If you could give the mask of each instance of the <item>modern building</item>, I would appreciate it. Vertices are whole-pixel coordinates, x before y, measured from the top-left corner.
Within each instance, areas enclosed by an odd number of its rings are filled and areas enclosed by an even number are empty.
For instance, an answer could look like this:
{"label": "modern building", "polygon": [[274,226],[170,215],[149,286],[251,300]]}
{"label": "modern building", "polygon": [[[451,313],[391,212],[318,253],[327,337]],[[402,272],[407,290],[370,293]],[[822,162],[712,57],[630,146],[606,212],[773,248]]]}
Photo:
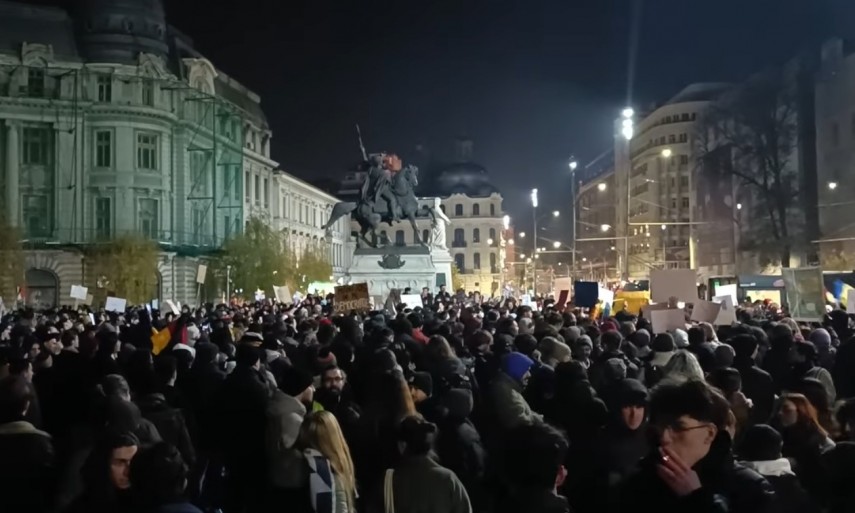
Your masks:
{"label": "modern building", "polygon": [[615,238],[616,220],[616,192],[614,152],[610,150],[604,153],[581,169],[575,172],[576,186],[575,211],[576,264],[575,275],[583,279],[603,282],[620,279],[624,246]]}
{"label": "modern building", "polygon": [[616,159],[615,180],[619,182],[616,219],[624,224],[617,234],[624,242],[627,252],[628,276],[631,280],[648,278],[650,269],[661,268],[673,269],[690,268],[692,261],[691,239],[694,192],[693,174],[697,163],[692,149],[698,115],[728,86],[716,83],[702,83],[688,86],[664,104],[643,113],[635,125],[635,134],[628,144],[622,135],[616,135]]}
{"label": "modern building", "polygon": [[[197,266],[228,237],[241,232],[249,216],[269,217],[275,199],[286,196],[276,191],[276,185],[296,180],[276,172],[278,165],[270,156],[271,132],[260,104],[260,98],[200,55],[189,38],[167,24],[161,0],[79,0],[73,16],[61,9],[37,7],[0,0],[0,166],[2,211],[7,221],[20,228],[26,240],[26,289],[39,291],[39,306],[52,306],[66,302],[71,284],[82,284],[97,290],[100,277],[83,256],[87,247],[128,233],[140,234],[157,242],[161,249],[153,298],[195,302]],[[301,190],[306,202],[327,210],[334,199],[318,191]]]}

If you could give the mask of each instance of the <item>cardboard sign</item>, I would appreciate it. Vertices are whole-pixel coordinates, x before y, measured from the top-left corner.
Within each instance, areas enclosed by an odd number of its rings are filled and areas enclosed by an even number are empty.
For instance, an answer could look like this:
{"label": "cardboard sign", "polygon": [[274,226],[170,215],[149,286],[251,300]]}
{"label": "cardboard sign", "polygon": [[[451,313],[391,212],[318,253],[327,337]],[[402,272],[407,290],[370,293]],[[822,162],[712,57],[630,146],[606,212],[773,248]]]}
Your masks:
{"label": "cardboard sign", "polygon": [[88,288],[83,286],[75,285],[71,285],[70,296],[73,299],[84,301],[86,300],[88,293]]}
{"label": "cardboard sign", "polygon": [[94,301],[94,296],[91,294],[87,294],[87,295],[84,301],[83,300],[83,304],[87,306],[91,306],[93,301]]}
{"label": "cardboard sign", "polygon": [[728,326],[736,322],[736,309],[733,301],[731,295],[726,295],[722,296],[717,296],[713,298],[713,303],[720,303],[720,311],[714,323],[716,326],[726,325]]}
{"label": "cardboard sign", "polygon": [[118,313],[125,313],[127,303],[126,299],[113,297],[107,297],[105,306],[105,310]]}
{"label": "cardboard sign", "polygon": [[565,289],[560,291],[556,305],[557,310],[563,309],[569,297],[569,290]]}
{"label": "cardboard sign", "polygon": [[693,312],[692,310],[691,320],[695,322],[700,322],[715,323],[721,311],[721,304],[713,302],[701,300],[696,300],[693,306]]}
{"label": "cardboard sign", "polygon": [[180,315],[180,310],[178,306],[172,301],[167,299],[164,303],[164,304],[168,310],[175,315]]}
{"label": "cardboard sign", "polygon": [[650,316],[653,330],[655,334],[663,333],[677,329],[686,330],[685,315],[683,309],[664,309],[662,310],[655,310],[650,312]]}
{"label": "cardboard sign", "polygon": [[406,294],[401,296],[401,302],[411,309],[418,307],[423,307],[423,302],[421,296],[418,294]]}
{"label": "cardboard sign", "polygon": [[821,269],[817,267],[782,269],[782,276],[785,286],[785,293],[789,310],[793,319],[797,321],[804,321],[808,322],[821,321],[825,313],[825,299],[823,279]]}
{"label": "cardboard sign", "polygon": [[334,290],[334,312],[347,314],[354,310],[360,312],[368,311],[371,307],[368,286],[365,282],[351,285],[336,286]]}
{"label": "cardboard sign", "polygon": [[274,284],[273,288],[276,299],[281,303],[292,303],[293,299],[291,295],[290,290],[288,286],[275,286]]}
{"label": "cardboard sign", "polygon": [[855,313],[855,290],[849,290],[847,296],[847,313]]}
{"label": "cardboard sign", "polygon": [[697,272],[693,269],[656,269],[650,271],[650,278],[651,300],[656,303],[667,303],[671,297],[675,297],[680,301],[688,303],[693,303],[698,299],[697,280]]}
{"label": "cardboard sign", "polygon": [[596,282],[590,282],[576,281],[574,289],[575,294],[574,303],[576,306],[590,308],[595,307],[599,299],[599,284]]}
{"label": "cardboard sign", "polygon": [[207,266],[203,264],[200,264],[197,269],[196,283],[198,284],[202,284],[206,281]]}
{"label": "cardboard sign", "polygon": [[736,305],[738,302],[737,294],[738,292],[738,286],[735,284],[730,284],[728,285],[722,285],[716,286],[714,292],[714,296],[717,297],[728,295],[732,297],[732,304]]}

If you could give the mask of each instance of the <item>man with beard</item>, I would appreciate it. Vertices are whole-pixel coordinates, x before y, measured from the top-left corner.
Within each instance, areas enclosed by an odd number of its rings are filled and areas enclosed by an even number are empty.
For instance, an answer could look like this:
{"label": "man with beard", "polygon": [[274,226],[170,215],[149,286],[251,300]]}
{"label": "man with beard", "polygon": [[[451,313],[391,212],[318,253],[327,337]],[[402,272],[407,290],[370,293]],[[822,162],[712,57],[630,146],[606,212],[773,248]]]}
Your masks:
{"label": "man with beard", "polygon": [[339,422],[346,440],[351,443],[361,414],[359,407],[353,400],[352,395],[345,371],[337,366],[333,365],[325,368],[321,374],[321,387],[315,392],[314,400],[322,406],[324,410],[332,413]]}

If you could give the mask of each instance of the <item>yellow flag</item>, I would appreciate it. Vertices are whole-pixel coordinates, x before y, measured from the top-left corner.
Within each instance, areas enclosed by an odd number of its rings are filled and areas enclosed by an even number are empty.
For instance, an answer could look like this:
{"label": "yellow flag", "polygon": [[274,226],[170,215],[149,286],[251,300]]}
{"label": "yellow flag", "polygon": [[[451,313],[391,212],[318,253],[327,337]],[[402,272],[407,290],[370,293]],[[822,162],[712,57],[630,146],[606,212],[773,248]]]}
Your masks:
{"label": "yellow flag", "polygon": [[152,332],[151,341],[153,345],[152,352],[155,356],[159,354],[169,343],[171,339],[171,335],[170,331],[167,327],[160,331],[158,331],[152,328]]}

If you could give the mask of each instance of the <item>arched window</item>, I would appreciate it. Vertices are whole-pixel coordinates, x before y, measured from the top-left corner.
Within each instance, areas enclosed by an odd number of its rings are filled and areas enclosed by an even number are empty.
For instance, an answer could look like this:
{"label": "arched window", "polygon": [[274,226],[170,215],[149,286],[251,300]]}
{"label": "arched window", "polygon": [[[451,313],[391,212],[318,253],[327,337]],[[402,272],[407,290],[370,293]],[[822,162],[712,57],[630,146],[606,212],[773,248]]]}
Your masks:
{"label": "arched window", "polygon": [[480,214],[480,205],[476,203],[472,207],[472,215],[475,216],[479,216]]}
{"label": "arched window", "polygon": [[493,217],[496,215],[495,212],[495,205],[491,203],[490,206],[490,216]]}
{"label": "arched window", "polygon": [[454,233],[453,243],[453,247],[465,247],[465,243],[464,230],[461,228],[455,228]]}
{"label": "arched window", "polygon": [[465,259],[464,254],[461,253],[457,253],[454,258],[456,267],[461,273],[465,272]]}
{"label": "arched window", "polygon": [[475,253],[473,256],[473,267],[476,271],[481,269],[481,257],[480,253]]}
{"label": "arched window", "polygon": [[463,206],[462,204],[458,204],[456,205],[455,206],[455,216],[462,216],[463,214]]}
{"label": "arched window", "polygon": [[496,231],[494,228],[490,228],[489,231],[489,238],[493,240],[494,241],[496,241]]}
{"label": "arched window", "polygon": [[398,246],[404,246],[405,244],[405,234],[404,230],[397,230],[395,233],[395,245]]}
{"label": "arched window", "polygon": [[480,230],[479,228],[475,228],[474,230],[473,228],[473,243],[479,243],[480,241]]}
{"label": "arched window", "polygon": [[26,304],[34,308],[41,309],[50,309],[57,307],[57,293],[58,281],[56,275],[51,271],[40,269],[28,269],[25,274],[26,288]]}

